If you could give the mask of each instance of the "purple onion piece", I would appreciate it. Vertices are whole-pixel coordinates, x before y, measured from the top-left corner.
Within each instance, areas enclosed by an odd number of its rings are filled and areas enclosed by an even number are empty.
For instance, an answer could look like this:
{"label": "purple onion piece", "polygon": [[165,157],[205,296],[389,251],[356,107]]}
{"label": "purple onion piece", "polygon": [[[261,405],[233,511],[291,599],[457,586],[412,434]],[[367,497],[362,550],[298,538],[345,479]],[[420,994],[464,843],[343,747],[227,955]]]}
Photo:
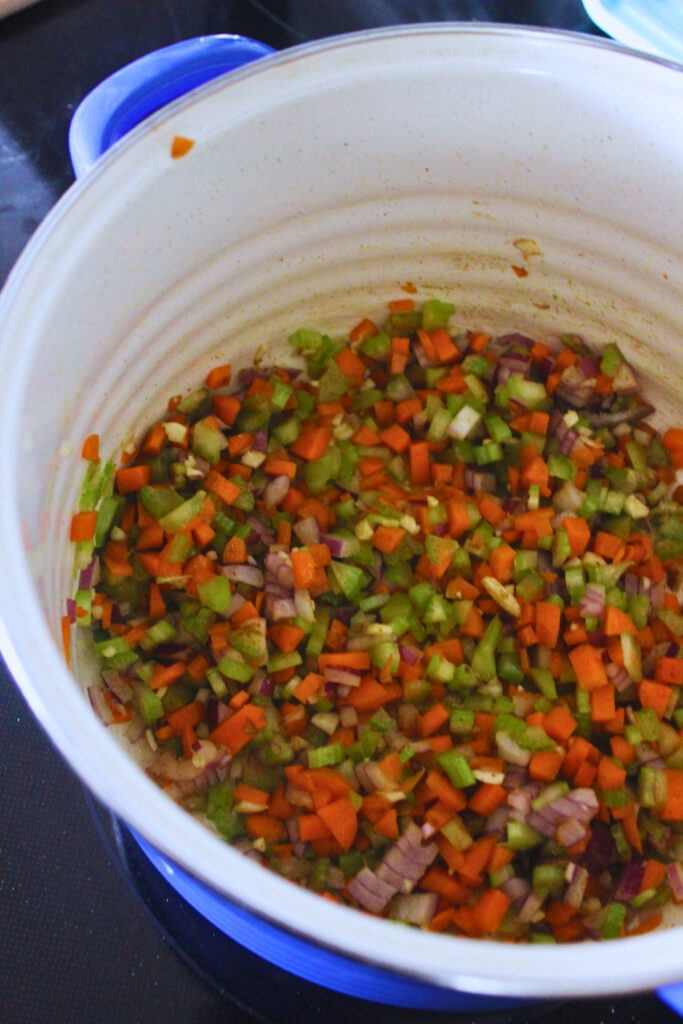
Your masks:
{"label": "purple onion piece", "polygon": [[90,702],[92,707],[102,724],[106,726],[111,725],[114,721],[114,716],[106,700],[106,692],[104,687],[98,683],[89,687],[87,691]]}
{"label": "purple onion piece", "polygon": [[307,546],[319,543],[321,535],[318,521],[312,516],[308,516],[296,523],[293,527],[293,531],[302,544]]}
{"label": "purple onion piece", "polygon": [[631,899],[637,895],[640,891],[647,861],[634,858],[627,864],[614,892],[614,899],[623,902]]}
{"label": "purple onion piece", "polygon": [[279,504],[287,495],[290,488],[290,481],[288,476],[284,475],[280,475],[273,478],[267,485],[264,492],[264,501],[267,507],[272,508]]}
{"label": "purple onion piece", "polygon": [[236,583],[240,583],[259,588],[264,587],[264,576],[262,571],[257,567],[245,564],[231,564],[219,566],[219,572],[230,580]]}

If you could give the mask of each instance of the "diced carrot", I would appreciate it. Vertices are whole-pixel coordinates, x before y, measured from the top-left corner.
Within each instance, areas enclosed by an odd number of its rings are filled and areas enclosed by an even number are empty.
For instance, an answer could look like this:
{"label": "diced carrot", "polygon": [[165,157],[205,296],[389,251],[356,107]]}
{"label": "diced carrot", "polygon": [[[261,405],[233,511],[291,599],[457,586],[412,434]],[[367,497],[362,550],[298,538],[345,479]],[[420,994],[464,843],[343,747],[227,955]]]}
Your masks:
{"label": "diced carrot", "polygon": [[632,635],[637,635],[637,629],[630,616],[620,609],[608,604],[605,610],[604,631],[607,637],[628,633]]}
{"label": "diced carrot", "polygon": [[559,605],[553,602],[541,601],[536,606],[536,618],[535,629],[539,644],[553,648],[558,644],[561,621],[561,611]]}
{"label": "diced carrot", "polygon": [[91,461],[96,461],[99,457],[99,434],[91,434],[85,438],[81,452],[81,458]]}
{"label": "diced carrot", "polygon": [[637,684],[638,698],[643,707],[654,710],[659,718],[663,717],[667,709],[671,696],[672,691],[669,685],[652,680],[644,679]]}
{"label": "diced carrot", "polygon": [[555,750],[548,750],[544,751],[538,751],[533,754],[529,766],[529,774],[532,779],[542,782],[552,782],[557,776],[563,761],[563,755]]}
{"label": "diced carrot", "polygon": [[606,685],[590,691],[590,695],[591,717],[593,721],[603,723],[608,722],[614,718],[616,712],[615,701],[615,686],[611,683],[607,683]]}
{"label": "diced carrot", "polygon": [[575,673],[577,681],[580,687],[587,690],[596,690],[603,687],[608,683],[608,679],[600,650],[589,644],[582,644],[573,648],[569,653],[569,658]]}
{"label": "diced carrot", "polygon": [[489,889],[484,891],[473,909],[474,923],[478,933],[482,935],[495,935],[511,903],[511,899],[500,889]]}
{"label": "diced carrot", "polygon": [[115,475],[116,483],[119,493],[123,495],[135,491],[137,491],[150,482],[151,476],[151,468],[147,464],[123,468],[116,470]]}

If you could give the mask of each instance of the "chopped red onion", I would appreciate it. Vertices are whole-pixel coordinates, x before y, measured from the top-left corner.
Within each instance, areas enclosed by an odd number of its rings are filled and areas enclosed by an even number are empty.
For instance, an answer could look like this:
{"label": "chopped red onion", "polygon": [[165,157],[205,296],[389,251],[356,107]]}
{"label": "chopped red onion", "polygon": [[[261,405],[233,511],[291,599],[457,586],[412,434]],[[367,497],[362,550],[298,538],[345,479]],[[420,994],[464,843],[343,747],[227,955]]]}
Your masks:
{"label": "chopped red onion", "polygon": [[236,583],[241,583],[258,588],[262,588],[264,584],[264,576],[262,571],[257,567],[245,564],[231,564],[219,566],[219,572],[230,580]]}
{"label": "chopped red onion", "polygon": [[267,449],[267,434],[266,430],[262,429],[256,431],[254,435],[253,449],[261,453],[265,453]]}
{"label": "chopped red onion", "polygon": [[580,863],[591,875],[598,876],[612,864],[616,856],[616,845],[613,837],[609,829],[598,821],[593,826],[591,837],[587,847],[580,859]]}
{"label": "chopped red onion", "polygon": [[678,901],[683,900],[683,866],[680,861],[670,863],[667,867],[667,879],[671,887],[674,897]]}
{"label": "chopped red onion", "polygon": [[396,892],[395,888],[382,880],[377,874],[367,867],[363,867],[347,886],[347,891],[361,906],[373,913],[378,914],[382,912]]}
{"label": "chopped red onion", "polygon": [[88,566],[80,571],[78,581],[78,590],[87,590],[96,586],[100,579],[100,561],[97,556],[93,556]]}
{"label": "chopped red onion", "polygon": [[595,379],[584,374],[576,364],[566,367],[563,371],[556,392],[558,397],[562,398],[575,408],[584,408],[592,397],[595,391]]}
{"label": "chopped red onion", "polygon": [[509,818],[509,809],[504,805],[499,805],[488,818],[484,827],[484,834],[491,835],[502,836],[506,829],[507,822]]}
{"label": "chopped red onion", "polygon": [[496,741],[499,753],[505,761],[523,767],[529,764],[532,755],[531,751],[525,750],[505,731],[499,731],[496,735]]}
{"label": "chopped red onion", "polygon": [[426,353],[421,343],[416,338],[412,342],[412,348],[416,359],[420,367],[427,368],[431,366],[431,362]]}
{"label": "chopped red onion", "polygon": [[[249,542],[254,543],[256,539],[262,541],[268,548],[275,543],[275,536],[257,517],[251,517],[248,521],[248,525],[252,528],[252,533],[249,538]],[[255,533],[256,537],[252,539]]]}
{"label": "chopped red onion", "polygon": [[66,603],[66,610],[69,620],[71,624],[75,624],[76,620],[76,610],[77,606],[75,600],[71,598],[67,598]]}
{"label": "chopped red onion", "polygon": [[617,394],[627,395],[636,393],[640,391],[640,385],[632,369],[624,359],[621,364],[617,372],[612,380],[612,390]]}
{"label": "chopped red onion", "polygon": [[496,479],[494,474],[481,471],[477,471],[466,467],[464,475],[465,486],[470,489],[476,491],[482,491],[488,493],[493,493],[496,489]]}
{"label": "chopped red onion", "polygon": [[284,619],[294,618],[296,615],[296,607],[293,598],[276,598],[272,600],[269,617],[274,621],[280,621]]}
{"label": "chopped red onion", "polygon": [[619,692],[622,692],[628,688],[631,683],[631,678],[627,669],[623,666],[619,666],[610,662],[606,667],[607,676]]}
{"label": "chopped red onion", "polygon": [[266,487],[263,495],[266,506],[272,508],[280,503],[286,496],[290,487],[290,481],[288,476],[284,475],[280,475],[272,479]]}
{"label": "chopped red onion", "polygon": [[571,847],[585,838],[587,831],[587,827],[575,818],[568,818],[561,823],[557,828],[556,837],[559,842],[566,847]]}
{"label": "chopped red onion", "polygon": [[605,588],[603,585],[589,582],[586,586],[583,594],[580,599],[579,606],[579,611],[582,617],[586,618],[588,617],[601,618],[604,616],[606,599]]}
{"label": "chopped red onion", "polygon": [[390,907],[388,916],[392,919],[422,927],[426,927],[434,916],[437,908],[439,896],[435,893],[416,893],[408,895],[398,895],[394,898]]}
{"label": "chopped red onion", "polygon": [[526,898],[519,909],[517,916],[520,923],[528,923],[532,921],[541,909],[545,898],[533,889]]}
{"label": "chopped red onion", "polygon": [[646,865],[646,860],[633,858],[625,868],[620,880],[614,892],[614,899],[623,902],[630,900],[640,892]]}
{"label": "chopped red onion", "polygon": [[296,613],[299,618],[307,622],[315,622],[315,604],[307,590],[296,589],[294,592],[294,601],[296,609]]}
{"label": "chopped red onion", "polygon": [[326,544],[333,558],[342,558],[345,554],[345,539],[328,534],[321,537],[322,542]]}
{"label": "chopped red onion", "polygon": [[585,867],[571,862],[568,866],[569,879],[569,883],[563,895],[563,901],[573,907],[579,908],[582,904],[587,884],[590,876]]}
{"label": "chopped red onion", "polygon": [[516,876],[505,881],[501,886],[502,891],[516,904],[519,905],[525,900],[530,891],[530,884],[523,878]]}
{"label": "chopped red onion", "polygon": [[102,672],[102,679],[106,686],[121,704],[126,704],[133,698],[133,689],[126,679],[117,670],[106,670]]}
{"label": "chopped red onion", "polygon": [[338,668],[327,665],[324,671],[324,678],[326,682],[343,685],[351,687],[358,687],[361,683],[361,675],[353,670]]}
{"label": "chopped red onion", "polygon": [[307,546],[319,543],[321,535],[318,522],[313,516],[309,516],[302,519],[293,526],[293,531],[302,544]]}
{"label": "chopped red onion", "polygon": [[295,586],[293,573],[289,554],[281,550],[276,550],[268,553],[265,558],[265,565],[266,569],[272,576],[275,582],[289,591],[293,591]]}
{"label": "chopped red onion", "polygon": [[100,721],[106,726],[111,725],[114,721],[114,715],[109,706],[106,700],[106,692],[104,687],[99,684],[91,685],[87,690],[91,705]]}
{"label": "chopped red onion", "polygon": [[400,643],[398,647],[400,659],[410,665],[414,665],[420,660],[421,654],[419,650],[411,645]]}

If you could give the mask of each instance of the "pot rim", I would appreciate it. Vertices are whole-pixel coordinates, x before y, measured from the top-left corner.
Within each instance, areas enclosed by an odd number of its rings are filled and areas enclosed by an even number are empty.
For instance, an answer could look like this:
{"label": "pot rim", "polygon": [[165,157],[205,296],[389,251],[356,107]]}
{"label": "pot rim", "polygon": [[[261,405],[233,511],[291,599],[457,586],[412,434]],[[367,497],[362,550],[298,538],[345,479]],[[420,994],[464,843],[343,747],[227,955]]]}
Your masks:
{"label": "pot rim", "polygon": [[[559,947],[520,946],[418,932],[338,906],[296,886],[243,857],[162,794],[104,728],[94,728],[93,713],[74,685],[42,614],[22,547],[20,510],[8,499],[0,507],[4,570],[0,580],[0,603],[7,620],[0,623],[0,648],[22,692],[51,740],[91,790],[162,852],[215,891],[275,926],[346,957],[444,987],[494,995],[538,996],[627,992],[679,980],[683,972],[676,946],[679,929],[630,938],[627,945],[607,943]],[[205,97],[230,88],[232,83],[318,54],[385,40],[430,35],[511,38],[523,43],[555,41],[577,50],[589,48],[620,54],[632,61],[652,63],[681,73],[683,67],[667,59],[635,51],[612,41],[573,33],[491,24],[438,23],[377,29],[309,42],[269,57],[202,86],[153,115],[113,147],[83,179],[69,189],[37,231],[12,272],[0,298],[0,341],[14,306],[31,286],[32,268],[44,245],[62,228],[74,206],[102,188],[110,167],[135,148],[138,140]],[[0,422],[18,422],[21,375],[9,358],[9,337],[5,337],[0,358],[11,384]],[[31,677],[40,678],[42,672],[56,673],[67,696],[62,707],[51,709]],[[14,476],[16,453],[0,428],[0,460]],[[21,639],[22,657],[12,638],[20,618],[33,623],[31,634]],[[21,612],[16,611],[16,593],[22,594]],[[626,952],[631,953],[627,973],[623,969]],[[33,666],[30,676],[23,661]]]}

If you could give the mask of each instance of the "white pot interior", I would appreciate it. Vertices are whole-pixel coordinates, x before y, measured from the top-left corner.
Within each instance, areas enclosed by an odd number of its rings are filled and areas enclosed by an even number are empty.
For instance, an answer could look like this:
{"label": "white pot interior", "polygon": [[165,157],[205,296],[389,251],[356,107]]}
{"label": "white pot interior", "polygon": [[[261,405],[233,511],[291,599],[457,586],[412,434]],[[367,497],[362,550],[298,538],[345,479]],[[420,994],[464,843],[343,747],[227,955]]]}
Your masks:
{"label": "white pot interior", "polygon": [[[0,442],[3,476],[0,510],[0,637],[7,662],[54,742],[99,796],[164,851],[221,892],[327,945],[443,984],[496,994],[577,994],[633,989],[678,979],[683,971],[671,933],[578,949],[519,948],[415,933],[332,906],[251,864],[169,802],[93,717],[81,690],[89,675],[87,660],[77,651],[74,682],[60,654],[59,623],[71,585],[71,557],[66,538],[83,471],[79,443],[90,432],[99,432],[104,454],[116,458],[124,441],[162,411],[169,395],[192,388],[216,362],[245,365],[262,344],[275,362],[285,352],[286,335],[303,324],[335,332],[381,310],[411,280],[423,296],[449,297],[463,327],[519,329],[543,339],[565,330],[580,333],[597,346],[616,340],[648,380],[660,424],[676,419],[683,382],[683,211],[681,205],[683,75],[672,66],[626,54],[617,48],[550,33],[439,26],[373,33],[293,50],[199,90],[192,102],[181,101],[118,145],[85,181],[70,191],[38,233],[12,276],[0,304]],[[168,151],[176,133],[197,142],[185,159],[172,161]],[[533,237],[541,252],[525,260],[514,242]],[[622,971],[626,947],[634,969]]]}

